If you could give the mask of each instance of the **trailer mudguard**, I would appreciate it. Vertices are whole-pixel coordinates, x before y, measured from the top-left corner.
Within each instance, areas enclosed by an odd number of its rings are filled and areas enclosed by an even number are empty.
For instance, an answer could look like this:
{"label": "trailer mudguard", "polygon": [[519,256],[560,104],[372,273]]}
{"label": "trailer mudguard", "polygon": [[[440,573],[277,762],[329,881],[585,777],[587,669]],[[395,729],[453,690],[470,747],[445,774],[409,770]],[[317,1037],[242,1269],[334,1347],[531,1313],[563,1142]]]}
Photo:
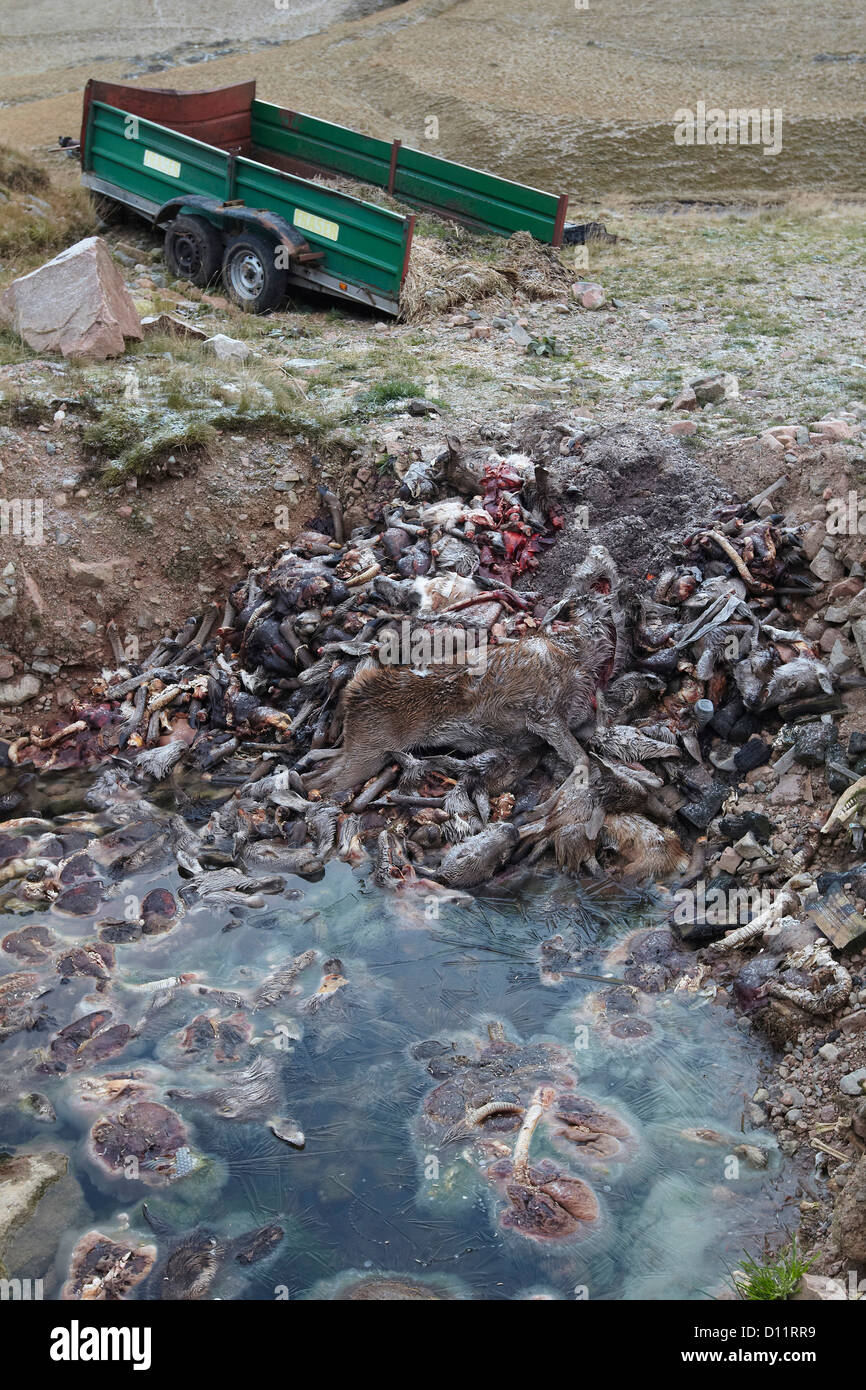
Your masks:
{"label": "trailer mudguard", "polygon": [[283,217],[264,209],[254,209],[234,203],[228,203],[213,197],[192,194],[178,196],[163,204],[153,216],[154,227],[162,227],[182,213],[203,214],[219,228],[224,230],[229,223],[261,230],[273,238],[288,251],[292,259],[309,262],[321,259],[323,253],[313,251],[305,237]]}

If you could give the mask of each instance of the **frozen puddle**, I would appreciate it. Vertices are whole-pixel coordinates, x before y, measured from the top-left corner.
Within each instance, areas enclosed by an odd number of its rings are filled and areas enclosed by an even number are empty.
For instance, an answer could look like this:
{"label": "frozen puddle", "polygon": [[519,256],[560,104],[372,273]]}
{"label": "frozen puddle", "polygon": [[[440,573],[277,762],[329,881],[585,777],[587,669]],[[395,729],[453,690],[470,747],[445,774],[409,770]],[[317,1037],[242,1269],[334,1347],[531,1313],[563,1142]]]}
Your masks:
{"label": "frozen puddle", "polygon": [[[470,907],[383,891],[362,871],[334,862],[318,883],[288,876],[284,891],[256,894],[250,907],[230,892],[197,897],[164,839],[170,800],[120,830],[117,814],[79,811],[73,790],[58,820],[0,828],[0,855],[61,864],[62,892],[49,901],[12,874],[0,889],[4,949],[0,957],[0,1141],[7,1152],[65,1154],[69,1172],[45,1198],[52,1221],[37,1213],[6,1245],[8,1274],[45,1279],[45,1297],[57,1297],[88,1231],[157,1254],[153,1271],[131,1286],[129,1297],[190,1296],[164,1263],[187,1236],[205,1250],[199,1296],[244,1299],[319,1297],[694,1299],[719,1292],[741,1253],[775,1228],[787,1190],[772,1134],[744,1132],[743,1106],[757,1086],[758,1045],[688,972],[631,939],[635,930],[657,926],[659,913],[646,898],[557,876],[532,879],[508,899],[483,898]],[[678,991],[652,992],[662,978],[683,982]]]}

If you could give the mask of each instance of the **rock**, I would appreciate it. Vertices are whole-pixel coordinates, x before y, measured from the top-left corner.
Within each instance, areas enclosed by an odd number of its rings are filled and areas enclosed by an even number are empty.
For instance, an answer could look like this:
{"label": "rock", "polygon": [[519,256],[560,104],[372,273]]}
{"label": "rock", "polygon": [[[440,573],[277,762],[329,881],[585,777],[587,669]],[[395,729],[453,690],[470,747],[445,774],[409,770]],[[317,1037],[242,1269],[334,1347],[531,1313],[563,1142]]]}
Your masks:
{"label": "rock", "polygon": [[158,314],[146,316],[141,319],[141,327],[144,335],[158,334],[166,334],[188,339],[207,340],[207,334],[202,330],[188,323],[179,317],[166,312]]}
{"label": "rock", "polygon": [[733,847],[735,852],[743,859],[751,861],[764,857],[764,852],[752,832],[747,832]]}
{"label": "rock", "polygon": [[[840,626],[849,620],[850,614],[847,604],[831,604],[826,609],[823,615],[825,623],[835,626]],[[822,635],[822,641],[829,638],[831,642],[837,634],[825,631]]]}
{"label": "rock", "polygon": [[674,422],[667,426],[666,433],[678,436],[687,436],[695,434],[697,430],[695,422],[684,420]]}
{"label": "rock", "polygon": [[690,386],[696,397],[698,403],[702,405],[719,401],[725,397],[725,382],[723,374],[701,377],[691,382]]}
{"label": "rock", "polygon": [[829,1062],[835,1062],[840,1055],[840,1049],[836,1047],[834,1043],[827,1043],[818,1048],[818,1054]]}
{"label": "rock", "polygon": [[34,1212],[47,1189],[65,1175],[68,1161],[66,1155],[54,1152],[25,1152],[14,1156],[7,1153],[0,1154],[0,1275],[4,1274],[2,1254],[12,1234],[24,1224]]}
{"label": "rock", "polygon": [[801,780],[797,775],[791,774],[780,778],[777,785],[770,794],[770,803],[776,805],[789,805],[798,804],[802,801],[803,795]]}
{"label": "rock", "polygon": [[785,446],[783,442],[778,439],[770,431],[765,431],[760,437],[760,446],[767,452],[781,455],[785,450]]}
{"label": "rock", "polygon": [[648,318],[647,327],[657,333],[665,333],[669,331],[669,322],[660,316]]}
{"label": "rock", "polygon": [[841,440],[850,438],[854,432],[851,426],[844,421],[833,419],[826,419],[817,422],[810,428],[821,437],[832,440]]}
{"label": "rock", "polygon": [[840,1254],[847,1259],[858,1263],[866,1263],[866,1155],[862,1155],[849,1176],[835,1206],[832,1228],[833,1237]]}
{"label": "rock", "polygon": [[813,561],[824,544],[827,537],[826,529],[824,523],[816,521],[808,525],[801,538],[801,542],[804,553],[809,561]]}
{"label": "rock", "polygon": [[6,583],[0,579],[0,620],[9,618],[13,616],[16,610],[17,604],[17,593],[13,585]]}
{"label": "rock", "polygon": [[866,618],[861,618],[852,623],[852,632],[859,657],[861,665],[866,672]]}
{"label": "rock", "polygon": [[126,569],[129,561],[119,558],[101,562],[80,562],[71,558],[68,563],[68,572],[70,580],[80,587],[93,588],[101,588],[113,584],[115,577],[115,568]]}
{"label": "rock", "polygon": [[821,722],[815,721],[795,728],[793,745],[796,762],[809,767],[819,767],[825,762],[833,731],[829,726]]}
{"label": "rock", "polygon": [[842,563],[828,545],[824,544],[818,551],[810,565],[811,572],[819,579],[826,582],[840,578],[846,572]]}
{"label": "rock", "polygon": [[669,398],[661,394],[655,394],[648,399],[645,403],[646,408],[654,410],[660,410],[665,409],[669,402]]}
{"label": "rock", "polygon": [[25,674],[14,680],[0,683],[0,706],[13,706],[27,702],[39,694],[41,687],[39,680],[34,675]]}
{"label": "rock", "polygon": [[142,333],[138,314],[105,242],[100,237],[89,237],[77,243],[35,271],[12,281],[0,299],[0,315],[29,346],[40,353],[58,351],[68,357],[101,360],[124,353],[126,338],[141,339]]}
{"label": "rock", "polygon": [[840,1026],[843,1032],[847,1034],[863,1031],[866,1027],[866,1009],[859,1009],[849,1014],[842,1019]]}
{"label": "rock", "polygon": [[510,336],[515,345],[525,348],[533,341],[531,335],[523,327],[518,324],[513,324],[510,329]]}
{"label": "rock", "polygon": [[836,603],[857,596],[864,586],[859,578],[849,577],[833,585],[829,591],[828,598],[831,603]]}
{"label": "rock", "polygon": [[241,340],[234,339],[222,333],[218,334],[204,340],[203,347],[210,350],[221,360],[244,361],[250,354],[252,350],[249,344]]}
{"label": "rock", "polygon": [[806,1272],[801,1278],[799,1287],[796,1293],[792,1295],[789,1301],[847,1301],[847,1292],[845,1287],[839,1280],[829,1277]]}
{"label": "rock", "polygon": [[694,410],[698,408],[698,402],[696,394],[690,387],[685,387],[676,394],[671,403],[671,410]]}
{"label": "rock", "polygon": [[837,638],[827,658],[827,666],[832,676],[840,675],[850,671],[854,664],[854,660],[848,648],[842,639]]}
{"label": "rock", "polygon": [[799,1088],[792,1086],[786,1087],[781,1094],[779,1103],[787,1110],[794,1108],[800,1109],[805,1103],[805,1095]]}
{"label": "rock", "polygon": [[572,284],[572,294],[585,309],[594,310],[604,307],[606,300],[605,291],[600,284],[593,282],[580,281]]}
{"label": "rock", "polygon": [[843,1094],[854,1097],[859,1097],[866,1093],[866,1067],[861,1067],[855,1071],[848,1073],[840,1079],[839,1087]]}
{"label": "rock", "polygon": [[733,847],[727,846],[717,861],[717,865],[721,872],[729,874],[735,874],[741,862],[741,857]]}

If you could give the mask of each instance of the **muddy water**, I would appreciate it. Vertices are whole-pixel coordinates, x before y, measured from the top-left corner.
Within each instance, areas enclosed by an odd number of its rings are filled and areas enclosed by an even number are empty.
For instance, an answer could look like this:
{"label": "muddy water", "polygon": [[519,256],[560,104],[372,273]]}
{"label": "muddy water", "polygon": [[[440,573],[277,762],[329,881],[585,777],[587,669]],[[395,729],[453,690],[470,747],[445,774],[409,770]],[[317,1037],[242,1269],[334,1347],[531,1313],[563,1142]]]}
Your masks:
{"label": "muddy water", "polygon": [[[203,1224],[219,1235],[235,1235],[277,1221],[286,1235],[269,1259],[219,1278],[210,1296],[259,1299],[339,1296],[359,1275],[399,1275],[439,1298],[521,1299],[536,1294],[562,1299],[699,1298],[719,1287],[740,1254],[779,1224],[781,1203],[790,1187],[770,1133],[744,1134],[766,1154],[765,1169],[732,1162],[730,1148],[742,1142],[742,1106],[757,1084],[758,1046],[704,990],[640,995],[638,1035],[623,1040],[600,1022],[596,1004],[612,986],[587,976],[620,977],[626,935],[659,919],[653,897],[586,885],[552,874],[536,877],[507,898],[482,897],[471,907],[442,906],[380,890],[366,870],[334,862],[317,883],[291,877],[258,908],[208,908],[191,899],[184,916],[167,932],[115,947],[117,963],[104,990],[81,977],[60,982],[51,958],[37,965],[0,953],[0,977],[17,969],[38,971],[47,1021],[0,1044],[0,1146],[12,1152],[37,1147],[65,1152],[81,1190],[78,1204],[39,1253],[22,1237],[6,1252],[11,1274],[46,1278],[46,1296],[57,1297],[73,1244],[89,1228],[151,1239],[141,1204],[180,1232]],[[548,1157],[590,1184],[600,1218],[568,1238],[537,1240],[501,1225],[507,1199],[485,1173],[492,1158],[513,1148],[515,1132],[435,1134],[423,1119],[424,1102],[456,1056],[476,1058],[498,1022],[508,1043],[547,1043],[557,1050],[558,1081],[611,1112],[629,1133],[624,1154],[587,1163],[577,1151],[564,1160],[542,1127],[532,1139],[532,1162]],[[80,1087],[131,1072],[182,1118],[195,1167],[186,1177],[123,1165],[112,1173],[98,1162],[87,1136],[112,1107],[81,1101]],[[169,855],[129,878],[99,867],[102,900],[91,914],[71,919],[49,904],[28,907],[8,886],[0,891],[0,935],[37,923],[48,927],[61,947],[99,940],[99,923],[134,918],[145,892],[185,887]],[[277,1006],[247,1016],[251,1035],[236,1061],[217,1061],[209,1046],[190,1046],[184,1030],[205,1011],[217,1022],[239,1012],[194,993],[199,982],[250,996],[278,962],[313,947],[319,960]],[[234,1082],[252,1057],[273,1061],[283,1095],[278,1105],[307,1135],[303,1152],[278,1141],[262,1118],[230,1119],[192,1100],[167,1095],[176,1088],[195,1093]],[[97,1008],[133,1025],[138,1035],[115,1057],[55,1074],[38,1070],[59,1027]],[[29,807],[55,807],[54,829],[68,848],[110,831],[121,819],[110,810],[82,823],[84,788],[55,781],[27,788]],[[556,979],[542,974],[540,946],[557,932],[573,957]],[[49,1097],[58,1114],[55,1125],[40,1124],[18,1106],[17,1094],[36,1090]],[[312,1012],[303,1005],[319,988],[324,962],[347,982]],[[155,997],[129,987],[193,971],[196,983]],[[153,807],[153,831],[175,807],[165,792]],[[722,1142],[701,1144],[690,1131],[710,1129]],[[206,816],[186,805],[190,824]]]}

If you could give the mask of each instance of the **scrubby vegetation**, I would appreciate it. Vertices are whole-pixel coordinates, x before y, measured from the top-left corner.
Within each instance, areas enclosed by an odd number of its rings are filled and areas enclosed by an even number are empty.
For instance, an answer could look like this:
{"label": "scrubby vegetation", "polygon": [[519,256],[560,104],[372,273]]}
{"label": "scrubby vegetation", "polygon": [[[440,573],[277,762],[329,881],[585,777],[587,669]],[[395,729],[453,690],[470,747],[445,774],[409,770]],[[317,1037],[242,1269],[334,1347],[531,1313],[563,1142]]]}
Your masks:
{"label": "scrubby vegetation", "polygon": [[742,1271],[738,1271],[733,1277],[733,1283],[741,1298],[747,1301],[774,1301],[785,1300],[798,1291],[803,1276],[813,1263],[813,1259],[805,1259],[799,1254],[796,1234],[789,1244],[780,1249],[774,1256],[759,1260],[749,1257],[744,1258]]}
{"label": "scrubby vegetation", "polygon": [[44,168],[0,144],[0,256],[9,275],[23,273],[75,241],[95,232],[97,224],[90,196],[82,187],[62,188],[53,183]]}

